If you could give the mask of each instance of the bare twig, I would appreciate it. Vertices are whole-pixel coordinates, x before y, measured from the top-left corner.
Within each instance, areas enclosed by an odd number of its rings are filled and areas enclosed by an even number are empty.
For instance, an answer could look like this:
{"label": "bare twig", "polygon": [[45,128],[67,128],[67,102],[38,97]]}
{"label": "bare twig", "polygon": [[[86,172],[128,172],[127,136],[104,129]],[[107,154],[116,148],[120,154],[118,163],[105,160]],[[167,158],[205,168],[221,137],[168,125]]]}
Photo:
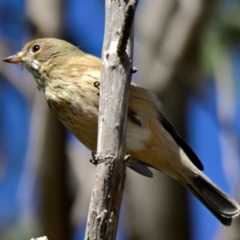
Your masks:
{"label": "bare twig", "polygon": [[125,176],[125,165],[124,161],[125,151],[125,140],[126,116],[128,101],[130,80],[132,69],[131,60],[125,49],[127,49],[130,54],[132,46],[127,46],[131,30],[131,26],[133,21],[134,11],[137,1],[129,1],[127,5],[125,1],[121,0],[117,1],[106,0],[106,17],[104,45],[102,55],[102,68],[100,92],[99,126],[98,135],[98,142],[97,153],[95,156],[98,163],[96,170],[96,176],[92,194],[88,217],[86,234],[85,239],[115,239],[116,233],[120,206],[124,184]]}
{"label": "bare twig", "polygon": [[117,49],[119,56],[122,52],[123,54],[126,50],[127,42],[130,36],[132,24],[134,19],[134,14],[137,2],[136,0],[132,0],[131,2],[130,0],[126,8],[124,20],[121,30],[119,34],[119,39]]}

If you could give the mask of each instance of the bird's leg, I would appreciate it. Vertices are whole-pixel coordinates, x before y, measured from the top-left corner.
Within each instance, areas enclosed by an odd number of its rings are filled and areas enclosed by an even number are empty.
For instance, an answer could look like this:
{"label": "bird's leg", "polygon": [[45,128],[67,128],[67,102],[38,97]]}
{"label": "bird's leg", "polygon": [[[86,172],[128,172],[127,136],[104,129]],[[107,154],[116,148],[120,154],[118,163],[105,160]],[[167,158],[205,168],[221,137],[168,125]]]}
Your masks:
{"label": "bird's leg", "polygon": [[101,158],[97,152],[93,151],[92,152],[92,159],[90,159],[90,162],[95,165],[96,165],[100,163],[105,163],[103,162],[107,163],[108,161],[108,159],[114,159],[114,156],[110,155],[108,155],[103,158]]}
{"label": "bird's leg", "polygon": [[95,151],[92,151],[91,155],[92,153],[92,158],[90,160],[91,163],[95,165],[99,164],[98,163],[98,156],[96,152]]}

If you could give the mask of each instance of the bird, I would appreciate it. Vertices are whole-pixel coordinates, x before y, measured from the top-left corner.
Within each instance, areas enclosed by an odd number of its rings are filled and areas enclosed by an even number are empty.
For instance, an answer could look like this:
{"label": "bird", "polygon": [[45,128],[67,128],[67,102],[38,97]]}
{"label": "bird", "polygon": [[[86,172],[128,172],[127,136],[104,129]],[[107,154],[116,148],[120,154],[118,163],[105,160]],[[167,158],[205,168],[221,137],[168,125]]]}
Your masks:
{"label": "bird", "polygon": [[[145,176],[152,177],[152,173],[148,167],[152,167],[161,171],[175,179],[192,192],[219,221],[226,226],[230,226],[233,218],[239,215],[240,211],[239,204],[232,198],[225,193],[203,173],[203,166],[198,157],[185,141],[181,137],[164,114],[160,101],[155,94],[134,84],[131,84],[129,97],[127,117],[126,144],[126,151],[130,158],[127,162],[127,166]],[[26,44],[21,51],[4,59],[6,63],[18,64],[27,69],[33,76],[36,81],[38,90],[43,91],[45,95],[48,106],[58,119],[75,135],[78,140],[93,152],[96,150],[97,142],[99,97],[101,60],[95,56],[85,53],[75,46],[70,43],[60,39],[52,38],[43,38],[34,40]]]}

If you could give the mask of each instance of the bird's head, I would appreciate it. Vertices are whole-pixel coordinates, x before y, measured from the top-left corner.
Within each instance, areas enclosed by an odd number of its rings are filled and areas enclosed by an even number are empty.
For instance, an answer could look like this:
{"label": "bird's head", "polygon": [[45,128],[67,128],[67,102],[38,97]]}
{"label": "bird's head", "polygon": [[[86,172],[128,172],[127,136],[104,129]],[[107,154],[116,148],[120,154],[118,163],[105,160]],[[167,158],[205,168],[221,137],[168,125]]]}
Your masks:
{"label": "bird's head", "polygon": [[39,88],[43,88],[44,83],[43,79],[46,74],[51,74],[51,67],[58,66],[59,68],[66,63],[66,59],[69,59],[70,56],[72,56],[84,54],[78,48],[71,44],[63,40],[52,38],[44,38],[42,39],[37,39],[30,42],[25,45],[21,51],[14,55],[10,56],[3,60],[3,61],[14,64],[19,64],[26,68],[35,78],[39,86]]}
{"label": "bird's head", "polygon": [[76,50],[79,53],[80,50],[76,47],[69,43],[63,40],[52,38],[44,38],[42,39],[37,39],[30,42],[25,45],[21,51],[14,55],[10,56],[3,60],[4,61],[10,63],[16,64],[20,64],[25,67],[31,72],[34,71],[34,72],[40,69],[41,65],[48,61],[58,58],[62,56],[74,53]]}

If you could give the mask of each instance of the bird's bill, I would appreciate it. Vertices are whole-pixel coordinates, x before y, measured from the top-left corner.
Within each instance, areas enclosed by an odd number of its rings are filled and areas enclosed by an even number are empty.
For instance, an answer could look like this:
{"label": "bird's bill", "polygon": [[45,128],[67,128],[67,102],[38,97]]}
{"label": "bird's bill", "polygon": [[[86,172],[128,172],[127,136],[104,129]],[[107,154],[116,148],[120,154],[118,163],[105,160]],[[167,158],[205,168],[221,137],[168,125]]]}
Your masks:
{"label": "bird's bill", "polygon": [[20,54],[15,54],[17,55],[13,55],[8,57],[3,60],[5,62],[16,64],[18,64],[22,62],[22,59]]}

